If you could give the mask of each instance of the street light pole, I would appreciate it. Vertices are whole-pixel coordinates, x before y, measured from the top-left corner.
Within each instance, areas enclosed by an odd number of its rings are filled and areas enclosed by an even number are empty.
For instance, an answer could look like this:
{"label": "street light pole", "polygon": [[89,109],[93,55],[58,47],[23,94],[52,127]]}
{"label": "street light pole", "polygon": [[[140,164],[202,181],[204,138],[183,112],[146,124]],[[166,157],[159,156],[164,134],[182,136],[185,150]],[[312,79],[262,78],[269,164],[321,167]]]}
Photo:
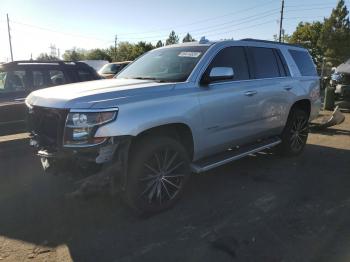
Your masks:
{"label": "street light pole", "polygon": [[114,53],[114,59],[116,63],[117,57],[117,35],[115,35],[115,46],[114,50],[115,48]]}

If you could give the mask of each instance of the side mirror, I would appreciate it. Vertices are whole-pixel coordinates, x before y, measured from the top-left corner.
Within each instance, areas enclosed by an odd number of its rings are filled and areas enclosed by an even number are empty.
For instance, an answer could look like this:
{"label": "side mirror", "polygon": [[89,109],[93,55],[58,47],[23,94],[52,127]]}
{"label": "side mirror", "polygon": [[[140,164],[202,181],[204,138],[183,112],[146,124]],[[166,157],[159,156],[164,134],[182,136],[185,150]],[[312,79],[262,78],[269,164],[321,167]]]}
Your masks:
{"label": "side mirror", "polygon": [[211,83],[212,82],[226,80],[232,80],[234,76],[234,72],[232,68],[230,67],[213,67],[210,72],[209,75],[206,72],[203,76],[200,83],[206,85]]}

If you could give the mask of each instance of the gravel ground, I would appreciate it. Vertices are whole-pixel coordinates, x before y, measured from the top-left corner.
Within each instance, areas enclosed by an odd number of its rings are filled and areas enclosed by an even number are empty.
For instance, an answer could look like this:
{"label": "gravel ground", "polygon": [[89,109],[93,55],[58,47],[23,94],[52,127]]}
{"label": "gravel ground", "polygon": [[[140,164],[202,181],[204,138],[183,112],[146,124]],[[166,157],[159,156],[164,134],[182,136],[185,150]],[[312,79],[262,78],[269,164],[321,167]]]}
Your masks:
{"label": "gravel ground", "polygon": [[282,158],[270,153],[257,154],[201,175],[193,175],[183,198],[173,209],[147,219],[135,218],[119,199],[102,196],[87,200],[69,200],[64,198],[64,194],[71,191],[74,185],[69,179],[62,177],[45,176],[41,170],[39,161],[21,139],[1,139],[0,147],[0,261],[202,261],[264,261],[268,262],[307,261],[344,262],[350,260],[350,115],[346,114],[346,123],[321,132],[311,134],[303,156],[295,158]]}

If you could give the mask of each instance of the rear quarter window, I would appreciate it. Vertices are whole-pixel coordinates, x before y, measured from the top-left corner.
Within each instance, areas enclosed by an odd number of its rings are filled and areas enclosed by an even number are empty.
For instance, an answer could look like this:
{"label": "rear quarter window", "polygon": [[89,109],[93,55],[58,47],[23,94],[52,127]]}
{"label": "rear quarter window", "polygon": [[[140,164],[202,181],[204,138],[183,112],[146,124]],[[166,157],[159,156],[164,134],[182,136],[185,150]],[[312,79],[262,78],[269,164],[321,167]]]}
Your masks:
{"label": "rear quarter window", "polygon": [[304,76],[318,76],[316,69],[311,57],[308,52],[304,51],[290,50],[289,51],[299,70],[301,75]]}
{"label": "rear quarter window", "polygon": [[67,82],[65,78],[64,72],[60,70],[49,70],[49,75],[51,83],[51,85],[52,85],[56,86],[65,84]]}

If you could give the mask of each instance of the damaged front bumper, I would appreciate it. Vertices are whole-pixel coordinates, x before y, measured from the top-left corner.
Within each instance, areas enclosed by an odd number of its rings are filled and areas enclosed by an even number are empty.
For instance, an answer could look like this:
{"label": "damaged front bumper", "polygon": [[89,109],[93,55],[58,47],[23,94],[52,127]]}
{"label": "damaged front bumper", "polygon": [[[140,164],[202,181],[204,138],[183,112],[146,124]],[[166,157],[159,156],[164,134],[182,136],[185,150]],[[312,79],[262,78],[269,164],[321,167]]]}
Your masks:
{"label": "damaged front bumper", "polygon": [[[121,137],[111,137],[101,144],[87,147],[62,147],[56,148],[40,146],[40,139],[33,135],[30,140],[30,145],[36,148],[37,154],[40,158],[43,169],[48,172],[56,174],[65,172],[74,171],[74,167],[80,166],[85,167],[93,164],[102,166],[112,162],[118,161],[120,159],[120,155],[127,155],[131,138],[127,136]],[[125,145],[129,145],[126,148]]]}

